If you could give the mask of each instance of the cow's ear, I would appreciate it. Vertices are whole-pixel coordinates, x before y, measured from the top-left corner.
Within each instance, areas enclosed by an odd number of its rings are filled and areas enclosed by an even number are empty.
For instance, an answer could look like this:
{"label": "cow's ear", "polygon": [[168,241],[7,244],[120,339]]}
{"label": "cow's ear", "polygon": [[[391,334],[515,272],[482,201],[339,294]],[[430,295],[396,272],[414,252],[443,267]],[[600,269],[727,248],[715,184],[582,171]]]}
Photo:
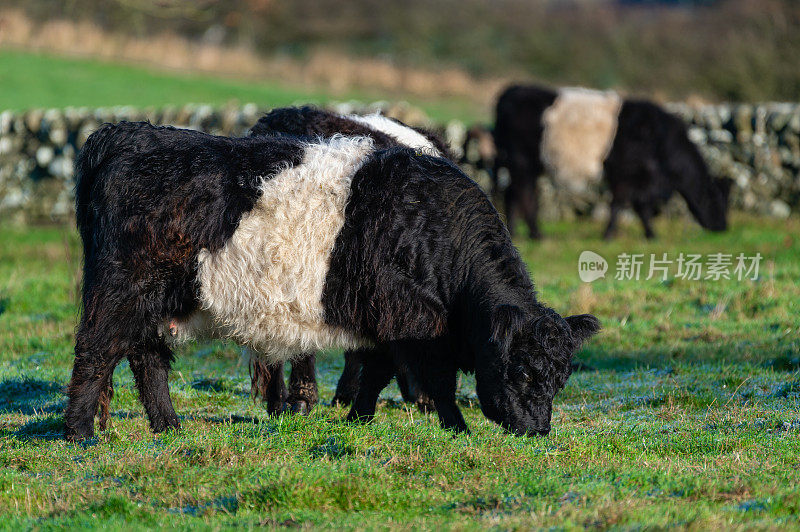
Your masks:
{"label": "cow's ear", "polygon": [[510,347],[514,333],[520,330],[525,322],[526,316],[525,312],[519,306],[503,304],[495,307],[492,312],[491,321],[491,340],[499,345],[503,352],[507,352]]}
{"label": "cow's ear", "polygon": [[551,309],[546,309],[543,313],[532,322],[532,333],[535,340],[544,352],[551,357],[569,357],[573,350],[572,336],[569,324],[557,313]]}
{"label": "cow's ear", "polygon": [[590,314],[583,314],[581,315],[577,315],[569,316],[565,318],[571,329],[573,337],[577,342],[576,348],[580,346],[583,342],[598,332],[602,328],[600,321],[594,316]]}

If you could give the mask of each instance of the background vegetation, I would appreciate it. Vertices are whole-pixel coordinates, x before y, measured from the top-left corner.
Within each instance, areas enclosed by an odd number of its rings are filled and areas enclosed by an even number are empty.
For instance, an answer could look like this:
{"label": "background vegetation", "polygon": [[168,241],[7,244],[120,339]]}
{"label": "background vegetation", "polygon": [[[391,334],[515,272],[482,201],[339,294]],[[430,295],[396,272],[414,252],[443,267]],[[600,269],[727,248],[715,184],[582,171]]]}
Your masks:
{"label": "background vegetation", "polygon": [[336,0],[167,0],[163,1],[145,0],[0,0],[0,7],[20,7],[40,23],[58,16],[74,21],[89,20],[110,32],[147,37],[169,32],[195,41],[248,48],[263,56],[279,56],[302,61],[318,50],[337,51],[350,56],[376,58],[393,64],[424,69],[456,66],[479,78],[527,78],[555,84],[575,84],[603,88],[612,87],[679,100],[695,94],[708,99],[755,101],[795,99],[800,91],[800,72],[796,58],[800,56],[800,4],[793,0],[727,0],[691,2],[636,1],[456,0],[357,0],[343,3]]}

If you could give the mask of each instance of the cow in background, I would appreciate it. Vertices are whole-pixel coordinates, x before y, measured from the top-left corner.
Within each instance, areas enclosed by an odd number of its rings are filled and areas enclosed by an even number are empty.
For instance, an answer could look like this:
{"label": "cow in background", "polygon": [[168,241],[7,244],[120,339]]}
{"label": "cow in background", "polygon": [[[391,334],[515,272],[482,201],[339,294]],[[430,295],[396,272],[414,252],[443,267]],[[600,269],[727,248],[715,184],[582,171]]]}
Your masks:
{"label": "cow in background", "polygon": [[615,235],[618,217],[622,208],[630,205],[641,219],[646,238],[653,238],[652,219],[676,190],[685,199],[689,209],[701,226],[714,232],[727,229],[727,209],[730,180],[712,178],[698,149],[688,137],[687,128],[682,120],[649,101],[625,99],[614,93],[572,88],[557,91],[535,86],[512,86],[504,91],[498,99],[494,134],[499,165],[508,169],[510,182],[504,196],[507,224],[513,233],[517,213],[523,216],[532,238],[539,238],[537,180],[542,173],[549,173],[557,187],[579,195],[604,180],[611,193],[610,216],[604,237],[608,239]]}

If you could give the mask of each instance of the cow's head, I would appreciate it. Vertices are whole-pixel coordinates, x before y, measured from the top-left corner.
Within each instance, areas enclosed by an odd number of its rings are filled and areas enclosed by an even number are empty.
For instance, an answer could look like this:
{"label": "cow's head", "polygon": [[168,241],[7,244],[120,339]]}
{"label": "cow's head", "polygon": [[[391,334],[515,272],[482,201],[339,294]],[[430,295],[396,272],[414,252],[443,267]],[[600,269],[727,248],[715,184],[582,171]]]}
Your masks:
{"label": "cow's head", "polygon": [[732,180],[725,178],[703,180],[701,183],[692,183],[685,186],[680,191],[686,200],[689,209],[702,227],[712,231],[725,231],[728,225],[727,218],[729,196]]}
{"label": "cow's head", "polygon": [[733,181],[727,178],[712,178],[705,162],[696,147],[687,140],[684,149],[677,149],[669,162],[676,188],[686,201],[690,211],[700,224],[704,228],[714,231],[723,231],[727,229],[727,217],[729,194]]}
{"label": "cow's head", "polygon": [[586,314],[564,318],[550,309],[541,306],[535,314],[510,305],[501,305],[494,309],[492,320],[492,336],[487,348],[476,361],[476,375],[477,391],[483,414],[516,435],[545,435],[550,432],[553,397],[564,387],[571,372],[571,362],[573,354],[583,342],[600,329],[600,324],[596,317]]}

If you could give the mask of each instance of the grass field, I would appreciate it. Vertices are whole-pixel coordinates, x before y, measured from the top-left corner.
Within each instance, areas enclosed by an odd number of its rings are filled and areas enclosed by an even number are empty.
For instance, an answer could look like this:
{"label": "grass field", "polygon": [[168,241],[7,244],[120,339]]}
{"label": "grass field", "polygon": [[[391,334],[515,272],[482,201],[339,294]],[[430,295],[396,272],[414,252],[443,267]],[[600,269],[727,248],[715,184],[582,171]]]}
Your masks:
{"label": "grass field", "polygon": [[[100,107],[104,106],[127,105],[140,107],[192,103],[224,104],[233,100],[243,103],[251,102],[270,107],[304,103],[323,103],[333,100],[348,100],[373,101],[387,96],[364,92],[349,92],[333,99],[330,94],[312,87],[290,86],[275,80],[247,81],[169,71],[162,71],[136,66],[85,59],[67,58],[0,48],[0,110],[78,106]],[[409,102],[422,108],[434,120],[443,121],[455,118],[474,120],[477,116],[475,106],[464,100],[417,101],[412,98]]]}
{"label": "grass field", "polygon": [[[67,526],[221,528],[268,526],[458,529],[534,527],[708,528],[800,528],[800,333],[798,329],[800,290],[800,220],[775,222],[739,217],[726,234],[710,234],[682,221],[660,223],[657,242],[641,241],[639,227],[631,227],[613,244],[599,240],[600,225],[589,223],[545,224],[549,238],[540,243],[517,240],[543,299],[561,312],[594,312],[606,329],[579,353],[586,370],[575,373],[555,402],[552,434],[533,439],[511,437],[479,414],[471,378],[463,375],[459,394],[472,434],[455,437],[439,429],[435,419],[400,404],[396,388],[389,389],[372,425],[356,426],[343,422],[345,411],[322,404],[308,417],[267,418],[264,407],[250,401],[248,370],[236,347],[224,343],[183,347],[169,385],[184,429],[155,437],[149,433],[126,362],[115,373],[117,394],[112,403],[112,427],[87,444],[68,444],[60,439],[64,398],[61,391],[70,374],[79,276],[79,243],[73,230],[56,227],[18,228],[0,225],[0,502],[1,528],[49,528]],[[621,253],[761,253],[765,258],[756,281],[613,280],[614,257]],[[585,249],[596,251],[612,262],[608,278],[582,285],[577,272],[578,255]],[[334,353],[323,358],[318,369],[323,403],[329,402],[343,361]]]}

